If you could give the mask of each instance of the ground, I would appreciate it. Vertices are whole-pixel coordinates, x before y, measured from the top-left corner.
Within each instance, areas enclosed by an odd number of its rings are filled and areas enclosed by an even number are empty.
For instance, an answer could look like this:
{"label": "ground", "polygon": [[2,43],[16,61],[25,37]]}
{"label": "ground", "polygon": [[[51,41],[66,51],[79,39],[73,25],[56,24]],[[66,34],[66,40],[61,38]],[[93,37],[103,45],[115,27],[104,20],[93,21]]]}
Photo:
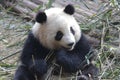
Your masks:
{"label": "ground", "polygon": [[[5,12],[0,12],[0,60],[5,57],[11,54],[21,50],[23,45],[24,41],[25,40],[27,35],[26,35],[30,29],[33,24],[33,23],[29,21],[30,22],[25,21],[19,16],[15,16],[11,14],[8,13],[8,14]],[[17,65],[18,65],[17,63],[19,60],[18,59],[20,52],[18,54],[14,55],[13,56],[6,59],[7,60],[0,61],[0,80],[8,80],[6,76],[8,76],[8,77],[12,75],[13,75]],[[11,80],[10,78],[9,80]]]}
{"label": "ground", "polygon": [[[105,11],[98,15],[94,15],[88,18],[90,19],[85,22],[81,23],[80,24],[80,25],[84,33],[99,40],[100,42],[100,43],[96,48],[95,46],[95,51],[98,53],[97,58],[94,62],[99,69],[100,69],[99,80],[120,80],[120,12],[117,7],[115,7]],[[18,64],[19,66],[19,57],[22,47],[27,36],[29,30],[30,30],[34,23],[32,20],[27,21],[29,20],[24,19],[20,16],[16,16],[14,12],[8,11],[2,7],[1,6],[0,15],[0,80],[12,80],[14,75],[15,69],[16,71]],[[8,56],[10,55],[13,54],[12,56],[8,57],[5,56]],[[3,57],[7,57],[5,58]]]}

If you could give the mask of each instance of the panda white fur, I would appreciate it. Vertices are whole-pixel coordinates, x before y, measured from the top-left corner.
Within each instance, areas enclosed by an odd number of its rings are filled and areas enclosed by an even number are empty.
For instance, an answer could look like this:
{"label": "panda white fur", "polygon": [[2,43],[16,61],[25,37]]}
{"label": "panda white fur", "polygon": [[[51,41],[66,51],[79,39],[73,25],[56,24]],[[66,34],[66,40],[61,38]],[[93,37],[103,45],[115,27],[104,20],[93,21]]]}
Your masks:
{"label": "panda white fur", "polygon": [[[94,75],[97,69],[92,63],[88,64],[86,64],[88,63],[83,61],[85,61],[85,57],[90,51],[90,54],[92,54],[91,49],[91,47],[83,34],[77,22],[73,16],[73,15],[75,11],[73,6],[72,5],[68,5],[64,8],[51,8],[44,11],[44,12],[40,10],[36,16],[36,21],[34,26],[29,34],[23,49],[20,59],[22,64],[19,66],[15,74],[14,80],[36,80],[35,77],[36,79],[35,74],[39,80],[47,71],[48,69],[48,65],[46,60],[45,59],[51,50],[53,50],[55,54],[56,62],[58,64],[63,67],[64,72],[69,73],[75,73],[79,70],[82,69],[82,71],[84,75],[88,76],[87,75],[89,74]],[[80,80],[87,80],[87,78],[81,77],[82,78],[77,78]],[[80,63],[84,62],[84,65]],[[84,66],[85,66],[87,67],[83,67]],[[83,69],[81,68],[85,68]],[[91,70],[88,70],[89,69]]]}

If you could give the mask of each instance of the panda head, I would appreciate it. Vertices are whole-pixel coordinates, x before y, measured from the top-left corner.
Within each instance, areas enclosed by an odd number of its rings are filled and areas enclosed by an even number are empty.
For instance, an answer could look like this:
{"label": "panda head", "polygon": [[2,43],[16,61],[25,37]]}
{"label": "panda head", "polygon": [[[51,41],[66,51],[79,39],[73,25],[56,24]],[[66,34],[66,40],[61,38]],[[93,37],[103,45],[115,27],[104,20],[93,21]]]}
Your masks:
{"label": "panda head", "polygon": [[74,18],[73,16],[74,12],[74,7],[72,5],[68,5],[64,8],[52,8],[48,9],[43,12],[39,11],[37,15],[36,16],[36,22],[32,29],[32,31],[35,37],[39,39],[40,43],[45,47],[49,49],[55,49],[55,50],[57,49],[64,48],[68,50],[73,50],[75,45],[79,40],[81,36],[81,32],[80,28],[78,24]]}

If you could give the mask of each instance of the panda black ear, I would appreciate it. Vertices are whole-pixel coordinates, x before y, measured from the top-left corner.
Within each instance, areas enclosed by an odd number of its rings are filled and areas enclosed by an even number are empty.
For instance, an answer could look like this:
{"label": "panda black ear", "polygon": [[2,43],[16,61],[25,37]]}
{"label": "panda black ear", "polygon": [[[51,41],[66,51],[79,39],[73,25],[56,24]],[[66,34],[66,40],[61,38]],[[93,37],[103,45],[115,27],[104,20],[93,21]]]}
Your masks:
{"label": "panda black ear", "polygon": [[75,10],[73,6],[74,5],[69,4],[65,7],[64,12],[71,15],[74,14]]}
{"label": "panda black ear", "polygon": [[46,22],[47,18],[46,13],[41,11],[39,11],[36,16],[35,20],[39,23],[42,23]]}

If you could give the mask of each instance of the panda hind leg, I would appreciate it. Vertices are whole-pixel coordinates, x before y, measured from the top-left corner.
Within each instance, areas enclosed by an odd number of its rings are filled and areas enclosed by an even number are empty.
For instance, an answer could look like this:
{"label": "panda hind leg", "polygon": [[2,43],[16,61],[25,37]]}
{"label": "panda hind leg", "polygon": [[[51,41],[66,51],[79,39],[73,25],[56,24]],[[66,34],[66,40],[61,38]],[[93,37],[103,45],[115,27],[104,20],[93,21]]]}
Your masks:
{"label": "panda hind leg", "polygon": [[77,75],[79,76],[77,80],[98,80],[98,75],[99,71],[97,67],[91,63],[92,64],[87,65],[82,71],[82,75]]}
{"label": "panda hind leg", "polygon": [[15,80],[35,80],[34,74],[33,76],[30,71],[24,66],[19,66],[15,74],[14,79]]}

